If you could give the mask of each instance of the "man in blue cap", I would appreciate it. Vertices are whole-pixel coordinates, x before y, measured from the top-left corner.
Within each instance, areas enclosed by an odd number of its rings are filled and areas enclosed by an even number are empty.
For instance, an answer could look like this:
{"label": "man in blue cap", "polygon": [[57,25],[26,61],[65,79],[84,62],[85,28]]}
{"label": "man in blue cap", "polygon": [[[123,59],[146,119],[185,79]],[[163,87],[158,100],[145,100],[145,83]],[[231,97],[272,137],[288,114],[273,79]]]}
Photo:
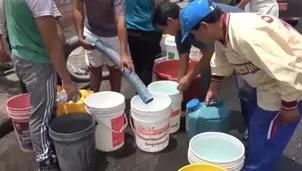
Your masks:
{"label": "man in blue cap", "polygon": [[271,171],[276,165],[295,130],[300,120],[302,111],[302,73],[301,69],[302,63],[302,36],[293,28],[288,24],[276,17],[264,14],[250,13],[225,13],[214,3],[207,0],[195,0],[186,7],[181,14],[181,18],[184,40],[192,33],[197,40],[207,43],[215,41],[215,53],[211,60],[211,64],[212,80],[207,94],[206,101],[208,104],[217,95],[220,83],[223,78],[231,75],[234,71],[241,75],[251,86],[257,88],[257,106],[254,110],[251,118],[249,122],[248,156],[243,171]]}
{"label": "man in blue cap", "polygon": [[[179,17],[181,10],[177,3],[165,2],[160,4],[155,8],[153,16],[153,25],[164,33],[169,34],[176,37],[175,40],[180,58],[180,65],[178,77],[179,82],[178,89],[182,91],[186,90],[189,86],[194,78],[200,73],[202,74],[202,92],[201,97],[205,98],[209,85],[211,78],[211,73],[209,65],[212,56],[214,51],[214,47],[213,43],[204,43],[199,41],[195,39],[193,35],[189,35],[185,41],[181,42],[182,37],[181,33],[181,29]],[[249,86],[243,79],[236,75],[236,81],[238,88],[239,95],[241,106],[241,110],[244,120],[246,126],[251,114],[250,114],[255,105],[255,93],[254,89]],[[191,46],[198,48],[203,53],[203,57],[199,61],[199,62],[191,72],[187,73],[188,65],[189,61],[189,57]],[[217,3],[217,5],[222,11],[227,12],[245,12],[238,8],[223,4]],[[243,136],[246,140],[247,135]]]}

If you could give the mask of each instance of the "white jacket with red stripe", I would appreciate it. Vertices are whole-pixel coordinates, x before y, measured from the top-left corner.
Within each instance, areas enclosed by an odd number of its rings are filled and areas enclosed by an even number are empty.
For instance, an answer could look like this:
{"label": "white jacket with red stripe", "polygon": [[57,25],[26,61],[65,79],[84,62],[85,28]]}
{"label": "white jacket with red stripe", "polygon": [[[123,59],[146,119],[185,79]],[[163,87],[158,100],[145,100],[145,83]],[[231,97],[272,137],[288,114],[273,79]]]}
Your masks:
{"label": "white jacket with red stripe", "polygon": [[223,21],[226,29],[225,40],[223,43],[218,41],[215,44],[215,53],[211,61],[212,75],[219,76],[230,76],[234,70],[238,73],[252,86],[257,88],[257,92],[258,106],[266,110],[275,111],[280,109],[281,105],[285,108],[290,108],[295,106],[297,101],[301,99],[302,83],[302,35],[289,25],[279,19],[272,16],[252,13],[233,13],[229,14],[224,14]]}

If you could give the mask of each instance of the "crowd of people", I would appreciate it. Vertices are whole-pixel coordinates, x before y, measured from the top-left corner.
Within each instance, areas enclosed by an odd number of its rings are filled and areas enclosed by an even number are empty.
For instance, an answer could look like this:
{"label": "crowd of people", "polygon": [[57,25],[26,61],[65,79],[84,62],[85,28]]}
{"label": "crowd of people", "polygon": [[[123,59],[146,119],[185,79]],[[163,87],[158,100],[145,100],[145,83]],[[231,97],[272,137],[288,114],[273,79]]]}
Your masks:
{"label": "crowd of people", "polygon": [[[302,89],[301,80],[302,37],[296,30],[278,18],[278,5],[276,0],[259,1],[253,0],[242,0],[236,7],[205,0],[193,0],[188,6],[183,9],[168,0],[100,0],[96,1],[88,0],[75,0],[73,10],[73,19],[80,45],[86,50],[85,60],[89,66],[90,72],[90,85],[92,90],[98,92],[101,84],[103,66],[107,67],[110,74],[109,79],[112,91],[120,92],[121,86],[121,73],[119,68],[126,67],[136,72],[145,85],[151,84],[154,61],[161,52],[160,42],[163,33],[172,35],[176,37],[177,49],[180,57],[179,80],[178,89],[182,91],[188,89],[193,79],[199,74],[207,85],[203,84],[205,102],[210,103],[217,95],[221,80],[228,76],[234,76],[238,90],[242,113],[247,126],[246,137],[248,141],[247,156],[247,161],[243,169],[245,171],[270,171],[274,167],[291,137],[300,119],[300,111],[302,107],[300,102]],[[65,39],[58,20],[61,15],[53,0],[0,0],[0,56],[1,62],[12,61],[17,75],[20,80],[23,94],[28,91],[31,95],[31,101],[33,112],[30,119],[30,133],[40,171],[60,171],[54,148],[48,135],[48,125],[56,114],[55,105],[57,77],[68,95],[68,100],[76,100],[81,95],[78,89],[73,83],[68,72],[64,55]],[[95,49],[95,45],[85,40],[85,36],[95,36],[120,53],[121,59],[120,67],[115,66],[105,55]],[[188,72],[188,64],[191,45],[203,51],[203,56],[193,70]],[[6,34],[9,40],[11,55],[4,51],[3,39]]]}

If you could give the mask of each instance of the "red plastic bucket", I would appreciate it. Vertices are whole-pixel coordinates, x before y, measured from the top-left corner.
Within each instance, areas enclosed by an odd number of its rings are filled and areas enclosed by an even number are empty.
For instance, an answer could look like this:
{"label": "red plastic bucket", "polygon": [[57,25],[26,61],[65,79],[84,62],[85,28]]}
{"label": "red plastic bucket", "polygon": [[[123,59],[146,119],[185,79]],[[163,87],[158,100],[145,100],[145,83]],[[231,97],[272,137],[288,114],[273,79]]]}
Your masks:
{"label": "red plastic bucket", "polygon": [[[177,81],[178,79],[178,71],[180,67],[180,61],[178,60],[164,60],[166,61],[161,61],[155,64],[154,67],[154,71],[156,75],[156,80],[168,80]],[[183,93],[182,110],[185,111],[186,109],[186,103],[190,100],[196,98],[201,99],[201,84],[200,75],[198,75],[192,82],[189,88],[185,91]],[[189,65],[188,72],[193,70],[194,66],[199,62],[197,61],[190,60]]]}
{"label": "red plastic bucket", "polygon": [[31,115],[32,112],[30,102],[30,95],[28,94],[22,94],[13,97],[8,100],[6,105],[7,111],[8,116],[11,118],[20,147],[23,151],[28,152],[32,152],[33,150],[32,144],[29,131],[29,119]]}

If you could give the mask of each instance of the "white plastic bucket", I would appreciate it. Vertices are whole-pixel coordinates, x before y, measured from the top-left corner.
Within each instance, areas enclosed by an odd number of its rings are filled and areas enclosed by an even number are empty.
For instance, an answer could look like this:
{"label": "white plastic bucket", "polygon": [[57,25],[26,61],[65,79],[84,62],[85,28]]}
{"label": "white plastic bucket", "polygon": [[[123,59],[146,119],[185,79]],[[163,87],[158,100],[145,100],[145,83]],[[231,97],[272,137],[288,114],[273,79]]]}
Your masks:
{"label": "white plastic bucket", "polygon": [[178,91],[177,87],[178,85],[178,83],[174,81],[156,81],[148,85],[148,90],[153,94],[163,94],[168,95],[171,99],[171,109],[172,109],[170,121],[171,129],[170,128],[170,133],[174,133],[178,131],[180,127],[181,109],[181,107],[183,96],[182,92]]}
{"label": "white plastic bucket", "polygon": [[128,124],[127,119],[125,113],[125,97],[121,94],[116,92],[108,91],[102,91],[104,92],[99,92],[88,96],[85,103],[86,105],[86,109],[88,113],[93,115],[98,123],[96,131],[96,148],[101,151],[105,152],[109,152],[114,151],[120,148],[124,145],[125,138],[125,134],[124,132]]}
{"label": "white plastic bucket", "polygon": [[207,133],[202,133],[195,136],[190,140],[188,151],[188,160],[193,161],[200,163],[207,163],[219,166],[228,170],[233,171],[240,171],[244,164],[244,155],[245,151],[244,146],[238,139],[230,135],[224,133],[216,132],[205,132]]}
{"label": "white plastic bucket", "polygon": [[189,57],[191,60],[195,60],[199,61],[200,60],[202,56],[202,52],[197,48],[193,46],[192,46],[190,50],[190,54]]}
{"label": "white plastic bucket", "polygon": [[167,55],[167,59],[171,60],[175,59],[179,59],[179,57],[175,41],[175,37],[173,36],[167,36],[165,39],[165,43]]}
{"label": "white plastic bucket", "polygon": [[139,96],[134,96],[131,100],[131,115],[133,119],[133,125],[130,118],[130,124],[132,129],[135,134],[136,143],[138,148],[143,151],[148,152],[158,152],[164,150],[168,146],[169,142],[170,119],[171,111],[171,100],[169,96],[162,94],[153,94],[154,100],[147,104],[143,103]]}

